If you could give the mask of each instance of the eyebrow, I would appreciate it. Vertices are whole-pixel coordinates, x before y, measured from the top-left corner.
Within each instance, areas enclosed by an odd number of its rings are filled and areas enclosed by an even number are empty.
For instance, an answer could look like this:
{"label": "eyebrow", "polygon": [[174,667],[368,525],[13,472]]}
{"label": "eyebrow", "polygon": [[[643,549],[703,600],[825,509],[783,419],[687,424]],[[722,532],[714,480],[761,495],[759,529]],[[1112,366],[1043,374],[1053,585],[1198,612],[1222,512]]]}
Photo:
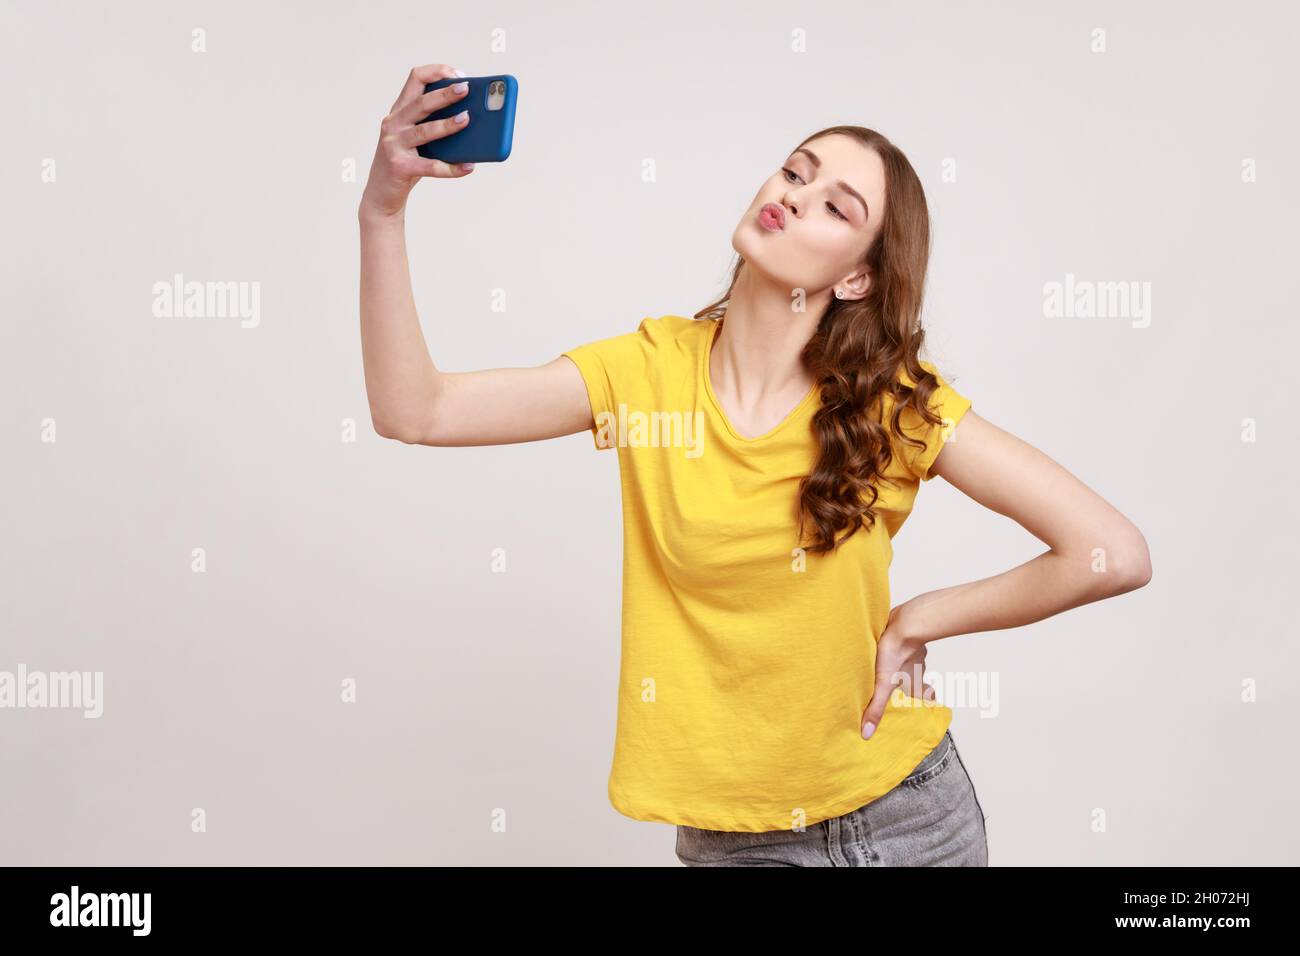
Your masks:
{"label": "eyebrow", "polygon": [[[834,184],[855,198],[862,204],[864,210],[864,214],[869,220],[869,208],[867,202],[856,190],[843,180],[839,180]],[[806,154],[815,169],[820,167],[821,163],[819,157],[810,150],[803,147],[796,149],[792,155],[799,153]]]}

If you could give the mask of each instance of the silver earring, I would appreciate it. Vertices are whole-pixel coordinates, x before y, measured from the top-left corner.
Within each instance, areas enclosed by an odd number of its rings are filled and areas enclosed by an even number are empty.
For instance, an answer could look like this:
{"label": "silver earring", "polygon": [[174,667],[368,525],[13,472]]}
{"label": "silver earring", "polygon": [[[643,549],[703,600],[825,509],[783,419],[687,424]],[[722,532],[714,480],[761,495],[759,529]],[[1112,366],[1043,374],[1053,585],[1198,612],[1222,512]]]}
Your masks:
{"label": "silver earring", "polygon": [[840,290],[836,290],[836,294],[835,292],[837,298],[843,298],[843,292]]}

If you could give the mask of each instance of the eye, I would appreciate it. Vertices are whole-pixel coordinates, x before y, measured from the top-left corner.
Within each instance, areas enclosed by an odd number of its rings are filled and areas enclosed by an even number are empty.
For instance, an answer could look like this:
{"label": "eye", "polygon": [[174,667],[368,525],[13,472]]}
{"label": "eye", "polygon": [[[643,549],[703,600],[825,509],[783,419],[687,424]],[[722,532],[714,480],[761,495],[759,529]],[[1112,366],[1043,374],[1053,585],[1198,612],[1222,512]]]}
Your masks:
{"label": "eye", "polygon": [[[848,217],[843,214],[829,200],[826,204],[827,208],[838,218],[844,221],[849,222]],[[782,167],[782,172],[787,182],[793,181],[792,178],[799,179],[798,175],[790,169],[786,167]]]}

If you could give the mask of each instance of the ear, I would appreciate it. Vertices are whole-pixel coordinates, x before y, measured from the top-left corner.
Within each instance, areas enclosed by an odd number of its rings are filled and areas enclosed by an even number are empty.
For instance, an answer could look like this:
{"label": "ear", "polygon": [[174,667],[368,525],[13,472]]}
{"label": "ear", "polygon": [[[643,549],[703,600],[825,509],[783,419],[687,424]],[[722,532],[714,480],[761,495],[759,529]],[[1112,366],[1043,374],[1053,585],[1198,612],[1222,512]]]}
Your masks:
{"label": "ear", "polygon": [[835,284],[832,289],[832,295],[842,301],[858,300],[866,297],[871,285],[871,277],[869,271],[864,268],[845,277]]}

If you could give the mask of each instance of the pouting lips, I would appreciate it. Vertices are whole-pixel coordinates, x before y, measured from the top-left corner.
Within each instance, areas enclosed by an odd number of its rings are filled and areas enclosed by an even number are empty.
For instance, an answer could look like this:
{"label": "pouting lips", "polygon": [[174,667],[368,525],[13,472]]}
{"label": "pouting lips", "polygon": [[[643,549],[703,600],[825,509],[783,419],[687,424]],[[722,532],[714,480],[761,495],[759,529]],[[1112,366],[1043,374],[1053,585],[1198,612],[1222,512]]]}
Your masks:
{"label": "pouting lips", "polygon": [[761,224],[766,228],[772,230],[776,230],[783,229],[785,222],[784,210],[780,205],[773,203],[769,203],[764,205],[760,211],[759,218]]}

